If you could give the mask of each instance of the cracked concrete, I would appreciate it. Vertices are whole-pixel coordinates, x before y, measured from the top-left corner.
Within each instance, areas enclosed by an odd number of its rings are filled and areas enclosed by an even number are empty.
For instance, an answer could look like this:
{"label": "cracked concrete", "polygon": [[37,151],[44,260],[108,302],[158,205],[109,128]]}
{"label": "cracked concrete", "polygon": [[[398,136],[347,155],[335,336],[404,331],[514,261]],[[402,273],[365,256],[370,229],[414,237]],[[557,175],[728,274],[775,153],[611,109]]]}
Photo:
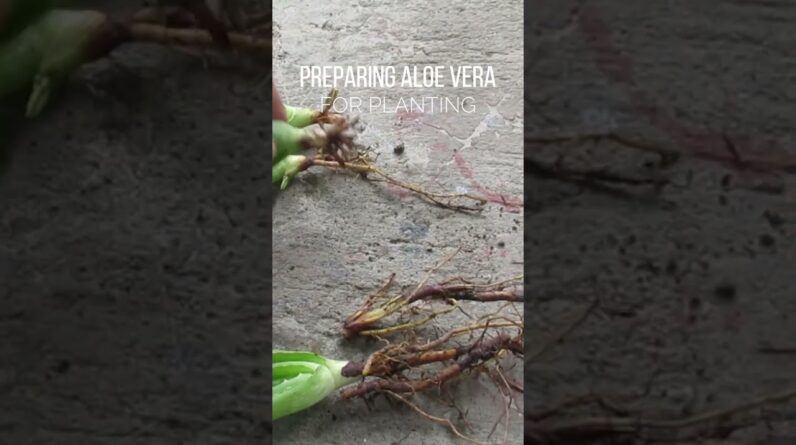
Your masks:
{"label": "cracked concrete", "polygon": [[[522,202],[522,4],[490,1],[454,1],[429,6],[427,2],[311,1],[279,1],[274,4],[275,40],[274,78],[286,103],[315,104],[327,91],[299,87],[299,65],[433,65],[493,64],[497,89],[444,89],[447,96],[475,96],[475,113],[364,113],[359,116],[365,127],[358,140],[376,151],[379,166],[391,175],[438,190],[478,193],[492,200],[481,216],[471,216],[438,208],[379,184],[367,183],[354,176],[317,170],[304,173],[280,197],[274,208],[274,347],[314,350],[332,358],[362,360],[378,344],[340,340],[341,322],[393,271],[400,286],[409,287],[421,279],[426,270],[458,246],[464,250],[436,276],[441,278],[459,275],[479,280],[505,278],[522,274],[522,216],[515,204]],[[275,422],[274,443],[315,444],[320,436],[328,444],[375,443],[449,444],[458,442],[446,428],[423,419],[403,405],[391,405],[379,397],[370,409],[363,401],[326,401],[313,409]],[[449,389],[473,428],[467,434],[485,440],[504,408],[496,386],[483,376],[463,378]],[[384,96],[390,99],[423,95],[420,90],[380,89],[341,89],[341,96]],[[433,396],[418,398],[430,412],[456,420],[456,411]],[[512,409],[507,444],[521,443],[521,414]],[[467,320],[458,314],[437,321],[442,330]],[[510,374],[518,380],[522,374],[522,363],[508,359],[507,365],[517,365]],[[489,442],[502,442],[504,425],[500,423]],[[472,315],[485,312],[474,304],[465,308]],[[406,146],[403,154],[395,155],[392,149],[399,144]],[[440,90],[428,90],[427,95],[438,95]]]}

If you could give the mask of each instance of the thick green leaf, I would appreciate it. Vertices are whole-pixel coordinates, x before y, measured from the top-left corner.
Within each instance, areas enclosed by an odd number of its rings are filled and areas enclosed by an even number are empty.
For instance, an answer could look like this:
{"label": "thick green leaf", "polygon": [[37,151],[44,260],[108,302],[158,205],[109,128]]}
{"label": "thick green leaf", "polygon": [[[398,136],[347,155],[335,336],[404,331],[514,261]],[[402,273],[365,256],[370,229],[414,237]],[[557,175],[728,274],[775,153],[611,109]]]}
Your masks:
{"label": "thick green leaf", "polygon": [[287,123],[292,126],[298,128],[303,128],[308,126],[314,124],[319,113],[311,109],[295,107],[285,105],[284,108],[287,119]]}
{"label": "thick green leaf", "polygon": [[298,174],[302,166],[307,159],[305,156],[299,155],[288,155],[288,156],[274,164],[272,168],[272,184],[280,186],[280,189],[284,190],[287,186],[290,180]]}
{"label": "thick green leaf", "polygon": [[284,121],[272,121],[272,134],[273,140],[276,146],[276,153],[273,159],[274,164],[290,155],[297,155],[305,148],[302,144],[305,134],[303,130],[292,126]]}
{"label": "thick green leaf", "polygon": [[324,365],[329,360],[319,355],[311,352],[297,351],[274,350],[272,353],[272,363],[277,364],[289,362],[307,362],[314,363],[318,365]]}
{"label": "thick green leaf", "polygon": [[354,382],[356,378],[347,378],[342,376],[342,368],[348,363],[344,361],[332,360],[310,352],[277,350],[272,352],[272,416],[274,420],[306,409],[321,401],[337,389],[341,387]]}
{"label": "thick green leaf", "polygon": [[31,24],[37,20],[40,16],[53,7],[53,0],[0,0],[0,43],[16,35]]}
{"label": "thick green leaf", "polygon": [[272,380],[283,379],[289,379],[301,374],[312,373],[321,365],[305,362],[287,362],[283,363],[274,363],[272,367]]}
{"label": "thick green leaf", "polygon": [[95,11],[77,11],[54,9],[44,13],[13,37],[0,43],[0,98],[34,85],[26,114],[31,118],[39,113],[45,106],[51,90],[74,70],[90,60],[88,46],[93,39],[97,38],[97,33],[106,23],[106,15]]}

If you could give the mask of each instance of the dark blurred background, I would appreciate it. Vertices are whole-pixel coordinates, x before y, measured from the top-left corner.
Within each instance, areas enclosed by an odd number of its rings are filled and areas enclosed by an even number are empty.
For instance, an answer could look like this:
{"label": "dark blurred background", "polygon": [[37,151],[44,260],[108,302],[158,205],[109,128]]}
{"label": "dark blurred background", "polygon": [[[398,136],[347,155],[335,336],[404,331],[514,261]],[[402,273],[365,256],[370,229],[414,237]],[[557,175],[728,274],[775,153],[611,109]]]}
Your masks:
{"label": "dark blurred background", "polygon": [[[147,45],[129,45],[79,71],[41,119],[23,121],[11,103],[3,103],[0,136],[7,159],[0,178],[0,444],[224,444],[265,443],[270,437],[269,361],[270,357],[270,230],[269,181],[270,57],[222,56]],[[136,2],[105,1],[102,8],[115,14],[136,9]]]}
{"label": "dark blurred background", "polygon": [[[792,271],[796,258],[796,144],[794,26],[796,10],[790,2],[734,1],[683,1],[637,2],[598,0],[594,1],[526,2],[526,167],[527,263],[529,292],[526,310],[528,336],[561,324],[563,317],[598,297],[602,307],[551,353],[526,365],[527,411],[590,392],[621,401],[631,414],[649,418],[679,418],[732,405],[796,385],[796,280]],[[796,403],[768,406],[758,417],[721,433],[743,443],[796,442]],[[598,133],[619,135],[657,149],[680,152],[679,160],[660,163],[661,157],[612,138],[544,141],[543,135],[583,135]],[[663,177],[668,183],[659,190],[642,182]],[[605,179],[607,175],[641,180],[635,185]],[[529,167],[551,166],[558,162],[561,169],[531,171]],[[595,407],[569,413],[596,414]]]}

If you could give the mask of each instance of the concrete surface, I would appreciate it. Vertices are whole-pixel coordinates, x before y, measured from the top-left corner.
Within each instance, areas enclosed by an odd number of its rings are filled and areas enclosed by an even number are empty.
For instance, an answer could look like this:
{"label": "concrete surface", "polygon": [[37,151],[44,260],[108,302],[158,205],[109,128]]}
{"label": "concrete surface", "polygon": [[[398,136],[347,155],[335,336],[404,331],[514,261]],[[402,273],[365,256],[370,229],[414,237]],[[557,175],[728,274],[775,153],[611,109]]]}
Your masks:
{"label": "concrete surface", "polygon": [[[270,347],[267,254],[271,238],[266,196],[270,186],[267,156],[270,96],[266,63],[211,57],[207,69],[200,57],[150,45],[134,45],[116,52],[111,59],[84,67],[42,119],[15,126],[4,103],[1,121],[4,154],[13,155],[0,180],[0,444],[263,444],[270,439],[268,362]],[[135,7],[134,1],[103,2],[111,12]]]}
{"label": "concrete surface", "polygon": [[[638,396],[628,407],[650,417],[677,417],[734,404],[796,383],[796,322],[796,280],[792,271],[796,260],[796,178],[786,175],[743,173],[715,163],[686,159],[666,172],[676,183],[657,196],[641,188],[633,200],[558,182],[529,177],[527,261],[532,290],[528,295],[526,323],[529,333],[554,325],[561,316],[600,296],[607,308],[576,331],[551,355],[526,365],[529,410],[591,390],[609,396]],[[793,76],[796,11],[790,2],[716,1],[635,2],[606,0],[592,1],[530,2],[528,90],[530,114],[526,123],[528,133],[613,130],[636,135],[643,140],[692,152],[728,154],[721,133],[727,133],[743,156],[768,156],[783,163],[796,156]],[[570,165],[609,169],[638,177],[656,173],[643,166],[651,159],[610,142],[529,147],[526,155],[549,159],[566,151]],[[764,409],[765,422],[732,435],[756,443],[796,443],[796,400]],[[763,183],[783,188],[771,194],[753,190]],[[777,354],[760,347],[768,344],[782,351]]]}
{"label": "concrete surface", "polygon": [[[506,278],[522,273],[522,214],[516,205],[522,201],[522,5],[518,2],[458,1],[430,5],[426,2],[328,1],[279,1],[274,4],[274,78],[287,104],[314,104],[327,90],[299,87],[299,65],[419,65],[492,64],[495,69],[497,89],[443,90],[447,96],[473,94],[477,105],[476,113],[361,113],[360,118],[365,127],[359,141],[379,152],[378,165],[394,176],[442,190],[462,190],[489,196],[493,201],[480,216],[471,216],[432,206],[410,196],[403,196],[380,184],[370,184],[354,176],[323,171],[308,171],[280,196],[274,208],[274,345],[281,348],[311,349],[333,358],[363,360],[379,343],[341,341],[339,334],[342,320],[357,307],[368,293],[394,271],[398,285],[413,286],[431,266],[459,245],[465,250],[436,276],[441,278],[459,275],[475,279]],[[402,405],[389,403],[379,397],[370,408],[361,400],[344,401],[328,400],[311,410],[274,422],[274,444],[438,444],[459,443],[445,427],[429,422]],[[464,377],[450,388],[472,427],[467,433],[484,441],[504,408],[497,388],[485,377]],[[341,96],[385,96],[392,100],[422,93],[417,90],[387,89],[341,89]],[[521,412],[512,411],[507,440],[501,423],[488,442],[521,443]],[[418,398],[430,412],[456,420],[457,413],[434,396]],[[464,321],[461,315],[437,321],[442,330]],[[471,303],[466,310],[476,315],[487,310]],[[394,156],[392,147],[404,143],[404,155]],[[515,360],[514,378],[522,374],[522,364]]]}

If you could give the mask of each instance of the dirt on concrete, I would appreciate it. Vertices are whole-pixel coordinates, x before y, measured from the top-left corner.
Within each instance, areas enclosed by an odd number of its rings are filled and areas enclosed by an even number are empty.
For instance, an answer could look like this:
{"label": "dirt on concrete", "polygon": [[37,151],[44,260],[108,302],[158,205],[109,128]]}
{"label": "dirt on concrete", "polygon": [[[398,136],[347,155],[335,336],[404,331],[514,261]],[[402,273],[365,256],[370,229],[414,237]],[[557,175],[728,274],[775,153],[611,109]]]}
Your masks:
{"label": "dirt on concrete", "polygon": [[[8,155],[0,183],[0,444],[221,444],[266,443],[270,438],[269,356],[270,350],[269,260],[270,239],[268,151],[270,107],[268,62],[235,57],[192,54],[151,45],[129,45],[79,71],[42,118],[31,121],[13,120],[15,104],[3,103],[3,153]],[[118,14],[136,6],[134,2],[103,2],[105,9]]]}
{"label": "dirt on concrete", "polygon": [[[529,334],[554,326],[563,315],[599,297],[603,308],[545,357],[526,364],[527,410],[551,405],[555,401],[592,392],[620,400],[632,413],[650,418],[679,418],[735,404],[796,385],[796,280],[792,271],[796,258],[796,178],[786,173],[758,172],[739,168],[731,152],[733,146],[742,160],[763,159],[785,166],[796,158],[793,81],[796,10],[789,2],[709,1],[632,2],[604,0],[596,1],[530,2],[528,14],[528,112],[525,130],[529,135],[611,131],[687,154],[667,170],[657,167],[657,158],[611,141],[528,145],[526,156],[548,161],[564,154],[564,165],[641,177],[664,176],[672,181],[658,193],[649,187],[614,186],[621,194],[532,176],[528,180],[526,258],[527,271],[526,324]],[[792,443],[796,441],[796,401],[751,411],[764,417],[728,434],[742,443]],[[695,159],[691,156],[730,159],[727,163]]]}

